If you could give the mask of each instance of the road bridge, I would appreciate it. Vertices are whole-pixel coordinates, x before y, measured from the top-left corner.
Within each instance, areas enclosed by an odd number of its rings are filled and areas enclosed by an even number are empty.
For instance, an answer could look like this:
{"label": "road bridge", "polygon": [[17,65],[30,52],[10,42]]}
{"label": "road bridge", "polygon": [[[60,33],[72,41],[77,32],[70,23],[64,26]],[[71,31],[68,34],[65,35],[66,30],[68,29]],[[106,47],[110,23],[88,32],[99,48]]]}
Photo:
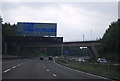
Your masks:
{"label": "road bridge", "polygon": [[92,51],[95,56],[96,56],[96,60],[99,56],[99,55],[96,49],[96,46],[99,46],[103,44],[99,41],[81,41],[67,42],[63,42],[63,37],[9,37],[5,40],[7,40],[7,42],[16,42],[17,44],[17,54],[18,56],[21,50],[21,48],[30,48],[30,47],[34,48],[38,47],[36,48],[40,48],[55,47],[61,47],[61,55],[63,55],[63,51],[64,47],[71,47],[76,46],[85,47],[89,47]]}

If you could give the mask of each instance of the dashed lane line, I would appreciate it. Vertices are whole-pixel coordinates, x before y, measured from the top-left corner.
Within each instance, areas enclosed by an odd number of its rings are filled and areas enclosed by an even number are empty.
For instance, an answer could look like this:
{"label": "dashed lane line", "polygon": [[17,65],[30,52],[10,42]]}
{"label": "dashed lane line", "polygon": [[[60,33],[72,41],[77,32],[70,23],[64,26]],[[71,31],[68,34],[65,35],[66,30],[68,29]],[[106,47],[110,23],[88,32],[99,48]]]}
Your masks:
{"label": "dashed lane line", "polygon": [[21,65],[24,64],[22,61]]}
{"label": "dashed lane line", "polygon": [[17,67],[18,66],[14,66],[12,67],[13,69]]}
{"label": "dashed lane line", "polygon": [[48,68],[47,71],[50,71]]}
{"label": "dashed lane line", "polygon": [[44,68],[46,68],[45,65]]}
{"label": "dashed lane line", "polygon": [[21,64],[19,64],[15,66],[14,66],[11,68],[4,71],[2,72],[6,73],[15,68],[23,64],[22,62]]}
{"label": "dashed lane line", "polygon": [[54,74],[52,75],[55,77],[58,75]]}
{"label": "dashed lane line", "polygon": [[42,61],[42,65],[44,69],[46,68],[43,63]]}
{"label": "dashed lane line", "polygon": [[2,72],[5,73],[6,73],[13,69],[22,65],[23,64],[27,63],[28,62],[23,62],[19,64],[15,66],[14,66],[11,68],[4,71]]}
{"label": "dashed lane line", "polygon": [[12,69],[8,69],[3,72],[5,73],[11,70]]}
{"label": "dashed lane line", "polygon": [[[43,63],[42,61],[42,65],[44,69],[46,68]],[[52,75],[55,77],[58,75],[54,74]],[[47,71],[50,71],[48,68]]]}
{"label": "dashed lane line", "polygon": [[20,64],[16,65],[18,66],[22,65]]}

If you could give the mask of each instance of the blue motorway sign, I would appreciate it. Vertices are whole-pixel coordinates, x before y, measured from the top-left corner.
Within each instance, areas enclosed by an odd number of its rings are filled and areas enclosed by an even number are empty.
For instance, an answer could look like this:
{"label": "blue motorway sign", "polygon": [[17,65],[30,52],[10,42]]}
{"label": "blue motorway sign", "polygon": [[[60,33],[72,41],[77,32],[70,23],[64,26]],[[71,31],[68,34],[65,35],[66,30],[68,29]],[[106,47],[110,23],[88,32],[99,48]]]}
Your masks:
{"label": "blue motorway sign", "polygon": [[69,53],[69,50],[64,50],[65,53]]}
{"label": "blue motorway sign", "polygon": [[32,36],[56,36],[57,28],[57,24],[55,23],[30,23],[22,22],[18,22],[18,33],[19,35]]}

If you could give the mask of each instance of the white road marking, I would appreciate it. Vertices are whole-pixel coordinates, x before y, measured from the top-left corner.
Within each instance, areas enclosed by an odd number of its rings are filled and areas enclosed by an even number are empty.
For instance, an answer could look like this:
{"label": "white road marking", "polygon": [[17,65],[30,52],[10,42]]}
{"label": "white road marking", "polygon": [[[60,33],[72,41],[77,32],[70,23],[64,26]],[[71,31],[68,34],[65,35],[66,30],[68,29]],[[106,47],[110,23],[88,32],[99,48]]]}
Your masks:
{"label": "white road marking", "polygon": [[13,69],[17,67],[15,66],[12,67]]}
{"label": "white road marking", "polygon": [[47,71],[50,71],[48,68]]}
{"label": "white road marking", "polygon": [[24,64],[25,62],[24,63],[22,62],[21,64]]}
{"label": "white road marking", "polygon": [[22,65],[20,64],[16,65],[18,66]]}
{"label": "white road marking", "polygon": [[54,61],[54,63],[62,67],[75,71],[86,74],[90,75],[104,79],[110,79],[105,77],[104,77],[92,74],[85,72],[84,72],[74,69],[64,66],[63,66],[59,64]]}
{"label": "white road marking", "polygon": [[54,74],[52,75],[55,77],[58,75]]}
{"label": "white road marking", "polygon": [[17,67],[22,65],[23,64],[28,63],[26,62],[22,62],[22,63],[12,67],[13,68],[8,69],[2,72],[5,73]]}
{"label": "white road marking", "polygon": [[45,67],[42,61],[42,65],[45,69]]}
{"label": "white road marking", "polygon": [[5,73],[11,70],[12,69],[8,69],[3,72]]}

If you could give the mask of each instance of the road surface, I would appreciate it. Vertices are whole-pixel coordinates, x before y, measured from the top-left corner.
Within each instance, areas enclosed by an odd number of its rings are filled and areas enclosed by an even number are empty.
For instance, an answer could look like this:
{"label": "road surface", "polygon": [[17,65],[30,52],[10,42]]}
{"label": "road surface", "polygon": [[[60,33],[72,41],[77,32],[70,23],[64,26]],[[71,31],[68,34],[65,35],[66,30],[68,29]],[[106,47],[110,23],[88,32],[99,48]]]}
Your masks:
{"label": "road surface", "polygon": [[2,70],[2,78],[5,79],[109,79],[107,78],[102,77],[87,73],[83,72],[68,68],[64,66],[58,65],[60,64],[54,63],[56,62],[52,60],[48,60],[47,58],[43,60],[35,59],[25,59],[21,60],[7,61],[3,61]]}

